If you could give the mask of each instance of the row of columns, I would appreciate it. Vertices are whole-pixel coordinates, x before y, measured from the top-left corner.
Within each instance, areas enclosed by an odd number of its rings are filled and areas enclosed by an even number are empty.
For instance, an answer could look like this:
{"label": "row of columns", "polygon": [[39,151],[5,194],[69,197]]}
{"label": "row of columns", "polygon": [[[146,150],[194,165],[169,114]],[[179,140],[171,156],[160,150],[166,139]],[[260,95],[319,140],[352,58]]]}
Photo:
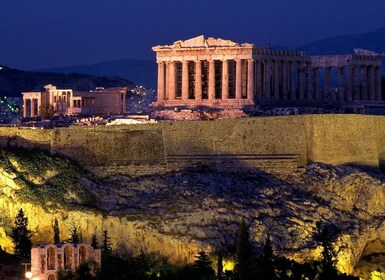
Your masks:
{"label": "row of columns", "polygon": [[[31,117],[35,117],[38,115],[38,111],[36,114],[36,108],[35,104],[37,103],[37,109],[39,109],[41,104],[40,105],[41,101],[39,98],[23,98],[23,117],[25,118],[29,115]],[[28,107],[27,108],[28,100],[30,103],[30,111],[28,115]]]}
{"label": "row of columns", "polygon": [[[158,102],[166,99],[171,100],[176,100],[176,76],[175,61],[170,62],[158,62]],[[195,63],[195,77],[194,92],[195,100],[202,100],[202,61],[198,59]],[[215,100],[215,60],[208,60],[208,100]],[[221,99],[229,99],[229,75],[228,60],[222,60],[222,81],[221,88],[222,86]],[[235,61],[236,68],[235,81],[235,99],[244,99],[242,96],[242,70],[241,66],[242,60],[237,58]],[[182,91],[181,100],[189,100],[189,82],[188,61],[182,61]],[[248,71],[247,82],[247,99],[253,100],[254,88],[254,79],[253,75],[254,71],[254,60],[247,60],[247,67]],[[166,66],[166,74],[165,71],[165,64]],[[166,84],[165,81],[165,76],[166,78]]]}
{"label": "row of columns", "polygon": [[[242,96],[242,63],[241,59],[235,59],[235,99],[246,99],[253,100],[254,96],[258,99],[293,100],[324,100],[328,99],[336,101],[369,100],[381,100],[381,67],[369,66],[357,66],[351,65],[337,68],[337,90],[332,92],[332,67],[324,68],[324,75],[323,86],[321,82],[320,68],[312,66],[312,62],[272,60],[247,60],[247,97]],[[176,89],[175,62],[158,62],[158,101],[176,99]],[[195,63],[195,69],[194,100],[202,100],[202,61],[198,60]],[[215,100],[215,60],[208,60],[208,100]],[[229,98],[229,69],[228,60],[222,60],[222,88],[221,99],[225,100]],[[182,89],[181,100],[189,100],[189,82],[188,61],[182,61]]]}
{"label": "row of columns", "polygon": [[[323,95],[320,99],[326,99],[330,94],[329,98],[335,101],[369,100],[374,100],[378,101],[382,100],[381,91],[381,71],[380,67],[370,66],[360,66],[350,65],[352,66],[338,67],[337,70],[337,90],[336,94],[333,94],[331,85],[332,67],[324,68],[325,77],[324,78]],[[319,80],[319,68],[314,68],[314,72],[317,75],[315,81]],[[316,96],[319,96],[319,84],[316,88],[318,91]]]}

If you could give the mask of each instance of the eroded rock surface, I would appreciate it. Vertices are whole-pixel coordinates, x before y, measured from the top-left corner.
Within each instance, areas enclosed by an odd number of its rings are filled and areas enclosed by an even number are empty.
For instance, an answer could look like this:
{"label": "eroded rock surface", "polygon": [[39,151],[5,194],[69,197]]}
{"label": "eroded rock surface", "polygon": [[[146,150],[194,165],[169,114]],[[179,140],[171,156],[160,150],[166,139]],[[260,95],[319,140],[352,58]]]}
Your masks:
{"label": "eroded rock surface", "polygon": [[[94,206],[83,207],[76,197],[78,193],[71,191],[70,208],[66,207],[66,202],[58,203],[51,202],[49,197],[44,198],[41,204],[33,204],[18,196],[21,186],[17,170],[0,170],[2,177],[0,203],[2,222],[1,227],[8,227],[21,206],[29,218],[34,242],[52,242],[52,220],[57,217],[62,228],[62,239],[74,225],[79,227],[84,239],[89,242],[93,233],[101,235],[102,229],[107,229],[117,252],[134,254],[142,250],[164,254],[174,261],[191,261],[199,248],[209,251],[218,248],[227,249],[234,245],[236,232],[241,221],[246,221],[250,226],[250,232],[256,253],[262,248],[268,232],[271,238],[275,252],[300,262],[320,259],[322,249],[317,245],[315,238],[318,222],[328,225],[334,229],[336,236],[334,241],[338,259],[338,266],[341,271],[351,273],[362,257],[385,252],[385,203],[385,179],[381,174],[367,171],[361,168],[348,166],[333,167],[315,163],[308,165],[305,173],[282,178],[259,172],[237,173],[217,173],[205,167],[159,175],[145,176],[132,178],[118,175],[102,178],[86,173],[75,174],[73,180],[82,187],[81,194],[89,199],[93,196]],[[0,245],[11,250],[10,241],[6,231],[0,228]],[[34,181],[41,182],[38,175],[34,173]],[[37,187],[45,188],[43,183]]]}

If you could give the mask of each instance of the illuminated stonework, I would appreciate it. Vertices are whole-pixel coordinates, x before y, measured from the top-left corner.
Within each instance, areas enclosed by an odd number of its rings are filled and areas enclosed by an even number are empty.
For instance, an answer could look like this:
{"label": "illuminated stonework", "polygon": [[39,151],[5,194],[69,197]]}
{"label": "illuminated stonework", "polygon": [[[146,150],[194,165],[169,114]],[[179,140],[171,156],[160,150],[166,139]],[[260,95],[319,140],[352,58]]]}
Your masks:
{"label": "illuminated stonework", "polygon": [[74,271],[80,264],[92,258],[100,267],[101,263],[101,249],[94,249],[88,244],[69,244],[42,245],[32,248],[31,253],[31,270],[34,277],[39,277],[40,280],[57,280],[57,272],[63,269],[66,270],[70,270]]}
{"label": "illuminated stonework", "polygon": [[122,114],[126,113],[126,94],[127,88],[110,88],[106,89],[102,88],[98,88],[92,91],[74,91],[71,89],[57,89],[56,86],[46,84],[44,92],[23,92],[23,102],[24,100],[23,113],[23,117],[33,117],[42,115],[41,113],[41,109],[51,106],[56,115],[100,115],[105,116],[111,114]]}
{"label": "illuminated stonework", "polygon": [[[158,67],[158,91],[157,102],[152,104],[154,108],[202,108],[206,107],[215,108],[231,108],[246,109],[260,103],[298,104],[316,102],[328,102],[377,101],[382,100],[381,93],[381,55],[361,51],[351,55],[309,56],[302,52],[297,51],[266,49],[248,43],[240,44],[227,40],[210,38],[206,38],[202,35],[185,41],[177,41],[170,45],[157,46],[152,48],[156,52]],[[335,83],[332,73],[333,69],[337,70],[337,80]]]}

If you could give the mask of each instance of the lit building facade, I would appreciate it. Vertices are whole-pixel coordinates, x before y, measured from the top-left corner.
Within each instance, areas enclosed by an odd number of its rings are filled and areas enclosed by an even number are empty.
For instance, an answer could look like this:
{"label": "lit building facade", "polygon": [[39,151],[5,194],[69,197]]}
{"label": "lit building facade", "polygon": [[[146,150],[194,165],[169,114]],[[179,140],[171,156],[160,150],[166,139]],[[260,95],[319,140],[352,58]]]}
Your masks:
{"label": "lit building facade", "polygon": [[23,117],[31,117],[40,116],[42,112],[42,108],[47,108],[51,106],[55,113],[55,115],[93,115],[106,116],[112,114],[126,114],[126,94],[127,88],[98,88],[92,91],[74,91],[71,89],[58,89],[52,85],[46,85],[44,92],[23,92]]}
{"label": "lit building facade", "polygon": [[57,280],[57,273],[61,270],[70,270],[75,271],[80,264],[91,259],[95,261],[100,267],[101,263],[101,250],[92,248],[92,246],[88,244],[76,244],[66,243],[68,244],[42,245],[32,248],[31,253],[31,271],[33,276],[41,280]]}
{"label": "lit building facade", "polygon": [[[332,102],[370,102],[382,100],[381,91],[381,56],[373,53],[366,53],[347,55],[319,56],[308,56],[304,52],[284,50],[265,49],[251,44],[240,44],[227,40],[211,38],[205,39],[203,35],[184,41],[177,41],[173,44],[153,47],[158,65],[158,80],[157,101],[151,105],[155,108],[162,109],[179,107],[184,108],[236,108],[246,110],[260,104],[298,104]],[[337,75],[337,79],[332,78]]]}

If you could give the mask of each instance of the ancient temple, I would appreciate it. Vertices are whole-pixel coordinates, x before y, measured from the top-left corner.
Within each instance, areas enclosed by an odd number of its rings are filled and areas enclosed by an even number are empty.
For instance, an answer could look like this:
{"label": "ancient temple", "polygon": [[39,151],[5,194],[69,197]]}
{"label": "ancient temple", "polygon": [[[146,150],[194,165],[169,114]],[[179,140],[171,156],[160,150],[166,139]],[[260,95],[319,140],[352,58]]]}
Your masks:
{"label": "ancient temple", "polygon": [[[367,52],[359,52],[355,54],[323,56],[309,56],[299,51],[266,49],[248,43],[242,44],[227,40],[211,38],[206,38],[202,35],[185,41],[177,41],[170,45],[166,45],[153,47],[158,65],[158,90],[157,101],[151,105],[156,109],[179,108],[235,108],[245,110],[261,103],[294,104],[332,102],[346,103],[360,101],[382,101],[381,90],[381,55]],[[357,102],[355,109],[360,106]]]}

